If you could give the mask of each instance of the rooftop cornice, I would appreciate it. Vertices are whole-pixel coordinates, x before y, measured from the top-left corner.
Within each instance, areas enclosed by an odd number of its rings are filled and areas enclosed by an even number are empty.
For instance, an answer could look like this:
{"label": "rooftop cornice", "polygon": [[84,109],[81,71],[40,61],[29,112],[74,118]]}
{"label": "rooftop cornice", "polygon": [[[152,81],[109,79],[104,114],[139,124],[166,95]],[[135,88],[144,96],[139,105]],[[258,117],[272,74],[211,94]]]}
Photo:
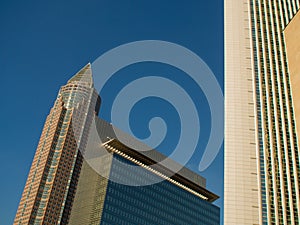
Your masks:
{"label": "rooftop cornice", "polygon": [[177,173],[175,173],[168,168],[160,164],[154,160],[127,146],[122,143],[116,139],[110,139],[110,140],[102,144],[105,147],[110,151],[114,153],[124,153],[122,154],[118,154],[122,156],[126,155],[128,159],[129,157],[143,164],[146,170],[149,166],[149,170],[160,176],[165,177],[169,181],[182,188],[188,191],[209,202],[213,202],[220,197],[204,188],[183,176]]}

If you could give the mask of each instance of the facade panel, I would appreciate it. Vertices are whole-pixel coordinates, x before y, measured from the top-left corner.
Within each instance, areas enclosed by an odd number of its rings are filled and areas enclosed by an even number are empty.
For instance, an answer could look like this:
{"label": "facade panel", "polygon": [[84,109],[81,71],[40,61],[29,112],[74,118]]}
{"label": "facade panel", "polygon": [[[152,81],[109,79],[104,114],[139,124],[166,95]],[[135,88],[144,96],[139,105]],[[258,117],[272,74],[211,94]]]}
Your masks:
{"label": "facade panel", "polygon": [[[101,223],[103,225],[114,224],[143,225],[159,224],[164,225],[172,225],[176,224],[187,225],[195,224],[200,225],[219,225],[220,221],[219,208],[200,198],[165,180],[156,184],[145,186],[139,186],[135,187],[109,181],[107,189],[103,212]],[[116,179],[129,179],[133,181],[137,179],[155,180],[155,174],[146,171],[141,173],[129,173],[117,164],[113,164],[111,170],[110,176]],[[129,163],[128,160],[116,155],[115,158],[125,163]]]}
{"label": "facade panel", "polygon": [[[299,8],[299,1],[291,0],[281,1],[253,0],[236,2],[232,0],[226,0],[225,5],[225,110],[225,187],[224,219],[225,224],[236,224],[236,216],[247,217],[247,211],[253,206],[259,219],[250,220],[242,224],[299,224],[299,160],[299,152],[296,132],[297,106],[297,91],[292,91],[293,81],[293,72],[288,62],[297,61],[295,53],[291,53],[291,59],[286,58],[290,51],[285,47],[288,42],[293,43],[296,34],[292,37],[293,30],[299,30],[300,24],[292,21]],[[232,188],[240,189],[247,178],[251,181],[251,186],[257,186],[251,191],[257,191],[258,206],[246,201],[244,194],[229,193]],[[243,157],[235,157],[239,151],[236,147],[239,143],[248,141],[249,135],[245,135],[237,139],[236,133],[241,133],[244,129],[253,131],[255,139],[251,142],[253,147],[246,148],[242,145]],[[246,114],[240,108],[245,106],[245,102],[236,100],[248,96],[252,104],[251,111],[255,112],[249,125],[245,124]],[[235,170],[245,170],[248,164],[252,162],[252,158],[254,163],[252,170],[244,173],[245,178],[236,177],[235,182],[230,178],[239,172]],[[243,158],[255,152],[257,156],[251,156],[248,162],[238,168],[230,169]],[[248,78],[251,84],[251,90],[247,89],[249,83],[244,79],[234,87],[231,83],[238,81],[251,72],[252,78]],[[233,64],[236,58],[241,56],[249,60],[249,65],[237,60],[234,66]],[[284,35],[285,29],[290,31],[286,42]],[[240,201],[244,202],[246,208],[239,208]],[[298,47],[296,43],[295,46],[289,46],[290,50]],[[289,28],[292,23],[295,28]],[[241,14],[248,15],[241,18]],[[250,180],[254,175],[256,179]],[[246,41],[248,46],[243,46]],[[244,128],[239,126],[244,123]],[[253,171],[256,166],[257,172]]]}

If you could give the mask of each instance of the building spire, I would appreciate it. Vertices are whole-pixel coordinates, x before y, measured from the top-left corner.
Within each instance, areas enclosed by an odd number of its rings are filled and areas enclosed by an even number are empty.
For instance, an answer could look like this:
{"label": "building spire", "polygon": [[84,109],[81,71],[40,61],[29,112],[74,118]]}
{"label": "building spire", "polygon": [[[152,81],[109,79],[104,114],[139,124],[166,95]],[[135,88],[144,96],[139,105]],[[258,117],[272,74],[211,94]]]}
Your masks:
{"label": "building spire", "polygon": [[78,72],[67,82],[70,83],[85,83],[89,86],[92,87],[93,85],[93,80],[91,67],[91,63],[89,63],[86,65]]}

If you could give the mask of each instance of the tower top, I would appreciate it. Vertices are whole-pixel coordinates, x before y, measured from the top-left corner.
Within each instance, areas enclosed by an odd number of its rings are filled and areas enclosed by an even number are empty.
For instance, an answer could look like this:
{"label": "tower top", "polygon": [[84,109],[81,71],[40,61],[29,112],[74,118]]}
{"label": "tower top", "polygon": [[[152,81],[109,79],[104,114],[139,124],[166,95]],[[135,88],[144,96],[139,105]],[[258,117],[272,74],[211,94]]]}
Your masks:
{"label": "tower top", "polygon": [[84,83],[91,87],[93,86],[93,80],[91,67],[91,63],[89,63],[86,65],[70,79],[69,79],[68,83],[76,83],[81,82],[79,83]]}

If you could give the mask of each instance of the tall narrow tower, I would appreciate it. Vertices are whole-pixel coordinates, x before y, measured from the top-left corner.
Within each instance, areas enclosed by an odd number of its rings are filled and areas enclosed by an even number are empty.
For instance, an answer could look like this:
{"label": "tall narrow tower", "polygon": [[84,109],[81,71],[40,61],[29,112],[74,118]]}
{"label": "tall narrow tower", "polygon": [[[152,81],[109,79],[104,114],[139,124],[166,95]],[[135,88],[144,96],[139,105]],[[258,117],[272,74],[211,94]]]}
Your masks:
{"label": "tall narrow tower", "polygon": [[[62,87],[46,121],[29,174],[17,213],[14,224],[36,224],[40,225],[61,224],[83,225],[102,224],[121,224],[125,225],[140,224],[166,224],[171,225],[175,224],[188,225],[194,224],[213,225],[219,225],[220,217],[219,208],[212,203],[219,197],[206,189],[206,179],[170,159],[164,164],[162,163],[167,157],[153,149],[148,151],[143,151],[149,147],[104,121],[97,117],[101,101],[93,85],[91,67],[89,63]],[[117,139],[122,136],[122,140],[126,140],[135,148],[130,148]],[[118,137],[114,132],[118,130]],[[178,172],[173,168],[179,168]]]}
{"label": "tall narrow tower", "polygon": [[82,157],[79,150],[84,151],[87,143],[87,138],[91,121],[98,112],[100,105],[100,99],[96,91],[93,87],[93,83],[91,69],[91,65],[88,64],[69,80],[66,85],[62,86],[52,109],[47,117],[40,139],[25,186],[15,219],[13,224],[67,224],[73,200],[82,162]]}
{"label": "tall narrow tower", "polygon": [[299,42],[300,26],[299,0],[225,0],[225,114],[225,164],[224,225],[241,224],[247,225],[262,224],[293,224],[298,225],[300,221],[300,198],[299,191],[300,173],[299,154],[300,110],[299,106],[300,98],[300,69],[299,56],[300,46]]}

